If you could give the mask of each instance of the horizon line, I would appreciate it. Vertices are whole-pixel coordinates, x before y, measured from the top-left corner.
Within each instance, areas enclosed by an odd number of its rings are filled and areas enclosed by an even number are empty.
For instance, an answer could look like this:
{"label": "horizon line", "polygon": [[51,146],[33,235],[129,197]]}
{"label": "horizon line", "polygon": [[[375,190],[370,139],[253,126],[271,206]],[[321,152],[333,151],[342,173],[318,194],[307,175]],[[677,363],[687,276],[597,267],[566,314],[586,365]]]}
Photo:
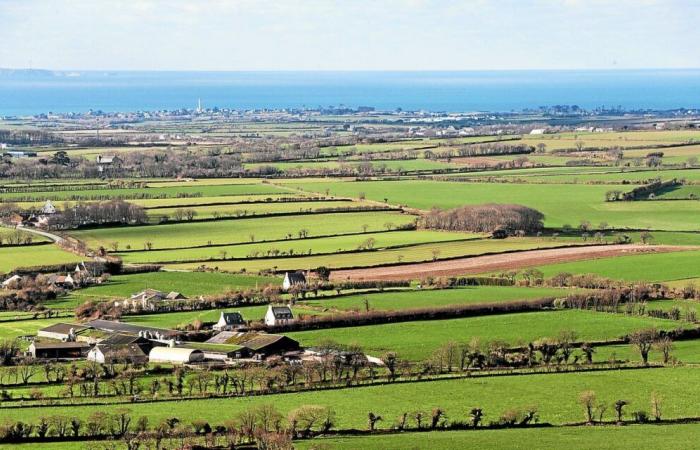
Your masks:
{"label": "horizon line", "polygon": [[0,70],[27,71],[70,72],[172,72],[245,73],[258,72],[281,73],[398,73],[444,73],[467,72],[588,72],[621,71],[691,71],[700,70],[700,67],[650,67],[608,68],[521,68],[499,69],[183,69],[144,69],[140,68],[126,69],[101,69],[97,68],[87,69],[65,68],[61,69],[40,67],[0,67]]}

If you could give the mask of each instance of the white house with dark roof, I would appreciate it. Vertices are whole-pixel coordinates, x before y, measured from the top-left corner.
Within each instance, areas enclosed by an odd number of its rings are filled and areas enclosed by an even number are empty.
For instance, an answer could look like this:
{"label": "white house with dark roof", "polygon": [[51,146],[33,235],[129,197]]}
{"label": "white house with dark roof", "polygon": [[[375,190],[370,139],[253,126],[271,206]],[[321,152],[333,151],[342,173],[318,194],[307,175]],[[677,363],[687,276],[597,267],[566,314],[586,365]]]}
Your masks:
{"label": "white house with dark roof", "polygon": [[218,321],[213,327],[214,330],[219,331],[231,331],[236,329],[245,325],[245,322],[242,316],[239,312],[222,312]]}
{"label": "white house with dark roof", "polygon": [[286,272],[282,285],[283,289],[286,290],[290,289],[293,285],[306,285],[306,279],[305,275],[301,272]]}
{"label": "white house with dark roof", "polygon": [[285,305],[269,305],[266,313],[264,319],[265,324],[269,326],[276,326],[288,324],[294,320],[294,316],[290,307]]}

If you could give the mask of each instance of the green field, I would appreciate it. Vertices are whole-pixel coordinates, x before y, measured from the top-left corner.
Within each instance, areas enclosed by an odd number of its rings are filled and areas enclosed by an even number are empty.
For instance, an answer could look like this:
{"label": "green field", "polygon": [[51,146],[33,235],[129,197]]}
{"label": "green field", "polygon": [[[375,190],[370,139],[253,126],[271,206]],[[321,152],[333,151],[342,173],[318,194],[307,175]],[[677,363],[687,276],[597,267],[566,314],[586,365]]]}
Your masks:
{"label": "green field", "polygon": [[[586,244],[580,238],[575,240],[524,237],[500,240],[493,240],[489,239],[432,243],[389,249],[382,251],[366,251],[359,253],[350,253],[289,258],[274,258],[243,261],[216,261],[205,264],[209,267],[216,267],[221,270],[234,271],[257,271],[275,268],[279,270],[312,269],[321,266],[336,268],[369,267],[402,262],[428,262],[433,260],[513,251],[528,250]],[[198,262],[182,264],[170,264],[166,266],[173,269],[194,269],[202,264]]]}
{"label": "green field", "polygon": [[[694,368],[674,368],[592,372],[588,373],[528,375],[411,383],[308,392],[275,396],[260,396],[231,399],[209,399],[127,405],[133,416],[148,415],[152,424],[169,417],[196,417],[217,425],[234,416],[237,412],[256,404],[273,404],[283,413],[301,405],[312,404],[331,406],[336,412],[337,427],[365,429],[369,410],[388,418],[378,426],[387,429],[401,413],[442,407],[451,418],[466,417],[468,409],[475,406],[483,408],[487,419],[494,419],[507,409],[537,405],[541,421],[556,424],[584,421],[583,411],[577,400],[580,392],[594,389],[599,400],[611,404],[618,399],[629,400],[628,412],[641,408],[648,409],[651,392],[656,391],[665,398],[665,418],[698,416],[700,410],[695,399],[700,393],[700,384],[691,382],[697,379]],[[4,413],[5,418],[35,421],[40,417],[56,414],[57,409],[52,407],[28,407],[17,409],[7,409]],[[84,419],[97,410],[109,413],[125,405],[60,407],[63,414]],[[613,414],[611,406],[606,418],[611,419]],[[377,403],[379,399],[391,399],[391,401]]]}
{"label": "green field", "polygon": [[362,212],[360,213],[330,214],[318,215],[314,214],[286,217],[275,217],[256,219],[241,219],[144,226],[133,226],[75,231],[70,234],[94,247],[103,246],[109,248],[111,242],[118,242],[120,250],[129,246],[133,249],[143,249],[146,241],[152,242],[154,249],[187,247],[200,245],[251,242],[251,234],[255,241],[270,240],[283,240],[289,235],[295,238],[301,229],[307,229],[310,237],[322,235],[332,235],[348,233],[361,233],[365,224],[370,232],[386,229],[385,224],[391,223],[397,226],[414,222],[414,216],[387,212]]}
{"label": "green field", "polygon": [[251,288],[257,287],[261,288],[268,284],[281,284],[281,279],[269,277],[234,275],[220,273],[200,272],[152,272],[137,274],[121,275],[110,277],[109,281],[103,284],[73,291],[67,296],[47,305],[54,307],[74,307],[88,300],[124,299],[147,288],[160,290],[165,292],[176,291],[188,297],[193,296],[221,293],[232,290]]}
{"label": "green field", "polygon": [[346,197],[358,197],[363,192],[369,199],[382,201],[386,197],[391,204],[400,204],[425,210],[433,207],[452,208],[467,204],[495,203],[520,204],[534,208],[545,214],[545,226],[559,227],[565,224],[576,226],[584,219],[595,225],[606,221],[611,227],[626,228],[644,228],[674,231],[697,231],[700,227],[697,218],[700,213],[700,201],[647,202],[605,202],[605,192],[612,190],[628,191],[630,186],[616,185],[565,185],[494,183],[467,183],[405,180],[401,182],[326,182],[295,184],[289,184],[308,191],[323,192],[327,189],[334,195]]}
{"label": "green field", "polygon": [[[298,300],[292,309],[296,315],[330,314],[336,310],[365,310],[365,298],[369,303],[371,310],[395,310],[477,303],[540,298],[551,296],[564,296],[572,290],[549,288],[529,288],[481,286],[441,290],[419,290],[413,291],[397,290],[380,293],[371,293],[350,295],[337,298]],[[156,327],[170,328],[191,323],[196,319],[206,322],[216,322],[222,310],[206,310],[124,317],[125,321]],[[267,305],[233,308],[226,308],[225,311],[239,311],[245,320],[261,320],[267,309]]]}
{"label": "green field", "polygon": [[547,288],[526,288],[507,286],[475,286],[461,288],[438,290],[431,290],[395,291],[373,294],[359,294],[330,299],[318,300],[304,300],[302,304],[324,309],[353,310],[364,311],[367,301],[370,310],[397,310],[435,307],[486,302],[492,302],[565,296],[573,291],[567,289]]}
{"label": "green field", "polygon": [[233,204],[201,206],[181,206],[165,208],[148,209],[148,215],[155,219],[162,217],[173,218],[177,210],[192,210],[196,212],[195,220],[205,219],[214,217],[235,216],[257,216],[262,215],[287,213],[287,214],[312,212],[325,209],[356,208],[368,207],[367,203],[359,202],[315,201],[309,202],[277,202],[246,204]]}
{"label": "green field", "polygon": [[225,258],[247,258],[254,255],[264,256],[273,251],[297,255],[312,253],[330,253],[356,250],[370,239],[374,240],[373,249],[429,243],[435,243],[477,238],[479,235],[468,233],[457,233],[426,231],[398,231],[396,232],[370,233],[357,235],[348,235],[308,240],[304,239],[276,242],[185,249],[131,252],[118,254],[125,262],[136,263],[161,262],[168,261],[195,261],[213,259],[222,259],[225,251]]}
{"label": "green field", "polygon": [[[295,443],[296,447],[302,449],[326,448],[333,450],[380,448],[385,450],[418,449],[428,448],[438,450],[450,450],[458,448],[501,449],[523,449],[559,450],[563,448],[609,450],[619,450],[633,448],[640,448],[658,450],[692,448],[697,441],[697,424],[683,424],[681,425],[640,425],[621,427],[616,426],[519,429],[467,431],[440,431],[425,433],[402,433],[383,436],[361,437],[321,438]],[[493,414],[490,420],[498,419]]]}
{"label": "green field", "polygon": [[610,278],[634,281],[644,281],[657,282],[699,277],[700,273],[697,263],[700,254],[697,250],[666,253],[633,255],[548,265],[538,267],[548,278],[561,272],[576,273],[591,273]]}
{"label": "green field", "polygon": [[44,265],[49,265],[80,262],[85,258],[63,250],[55,245],[41,245],[35,246],[6,247],[0,247],[0,272],[11,272],[14,268]]}
{"label": "green field", "polygon": [[404,358],[418,360],[426,358],[436,349],[445,343],[451,341],[467,343],[474,337],[479,337],[482,341],[499,340],[514,344],[525,344],[543,337],[555,337],[563,330],[573,330],[580,340],[601,341],[619,338],[637,329],[656,327],[660,329],[671,329],[690,326],[681,322],[643,317],[575,310],[519,313],[444,320],[408,322],[378,325],[316,330],[286,333],[291,337],[297,340],[306,346],[312,346],[329,339],[345,344],[356,343],[369,353],[378,356],[388,351],[394,351]]}
{"label": "green field", "polygon": [[138,198],[144,194],[151,197],[159,196],[164,197],[172,197],[199,196],[204,197],[229,195],[280,194],[286,192],[274,186],[262,184],[226,184],[224,185],[201,185],[189,186],[157,187],[141,189],[137,188],[92,189],[78,190],[50,190],[43,192],[11,193],[0,194],[0,198],[4,201],[11,201],[31,197],[39,201],[47,199],[62,201],[72,200],[77,197],[90,199],[127,198]]}

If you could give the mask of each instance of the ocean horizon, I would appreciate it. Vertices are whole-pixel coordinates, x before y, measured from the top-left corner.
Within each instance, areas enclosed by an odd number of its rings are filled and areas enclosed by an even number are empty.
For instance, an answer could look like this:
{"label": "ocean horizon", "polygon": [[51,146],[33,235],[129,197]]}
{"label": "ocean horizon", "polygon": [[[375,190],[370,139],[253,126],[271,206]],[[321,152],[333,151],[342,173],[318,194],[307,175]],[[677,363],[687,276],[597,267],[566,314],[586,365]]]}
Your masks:
{"label": "ocean horizon", "polygon": [[540,70],[421,72],[372,71],[350,72],[256,72],[123,71],[0,71],[0,116],[21,116],[48,113],[86,112],[92,110],[119,112],[170,110],[196,107],[199,98],[204,108],[258,109],[311,108],[335,106],[357,107],[367,106],[382,110],[420,110],[440,112],[504,112],[556,105],[577,105],[585,109],[610,108],[664,110],[700,107],[700,69],[643,69],[637,70],[570,70],[554,71]]}

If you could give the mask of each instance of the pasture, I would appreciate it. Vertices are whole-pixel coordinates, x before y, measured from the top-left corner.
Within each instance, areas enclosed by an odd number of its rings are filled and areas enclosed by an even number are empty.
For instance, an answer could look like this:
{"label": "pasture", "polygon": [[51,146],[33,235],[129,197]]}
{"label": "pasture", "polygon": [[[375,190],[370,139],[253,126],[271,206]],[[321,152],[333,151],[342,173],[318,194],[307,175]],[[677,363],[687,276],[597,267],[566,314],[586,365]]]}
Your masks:
{"label": "pasture", "polygon": [[[645,369],[562,374],[557,373],[423,382],[414,382],[269,396],[265,395],[233,399],[206,399],[171,402],[137,403],[127,406],[135,418],[147,414],[152,422],[157,423],[168,417],[194,417],[218,424],[234,416],[239,412],[253,405],[272,403],[284,414],[296,407],[310,404],[331,406],[336,412],[336,427],[365,429],[368,410],[393,419],[379,424],[379,428],[390,428],[394,419],[404,412],[420,410],[430,411],[434,407],[442,407],[450,418],[465,417],[469,408],[476,406],[483,408],[488,416],[497,416],[507,409],[537,405],[541,421],[556,424],[584,421],[584,413],[577,400],[580,392],[594,389],[599,400],[611,404],[622,397],[630,402],[629,410],[648,407],[651,393],[655,390],[665,398],[665,418],[694,417],[700,413],[695,397],[700,394],[700,385],[687,382],[695,379],[694,368]],[[39,406],[6,410],[3,415],[10,420],[36,421],[40,417],[55,414],[56,407]],[[84,419],[97,410],[109,413],[125,405],[110,405],[86,406],[62,406],[61,413]],[[391,398],[390,403],[377,400]],[[609,412],[606,417],[610,419],[614,413]]]}
{"label": "pasture", "polygon": [[523,345],[543,337],[555,337],[562,331],[574,331],[580,341],[602,341],[620,338],[634,330],[653,327],[660,329],[672,329],[689,326],[675,321],[597,312],[576,310],[517,313],[444,320],[409,322],[286,333],[306,346],[312,346],[329,339],[345,344],[358,344],[369,353],[379,356],[388,351],[394,351],[404,358],[414,360],[423,360],[439,347],[449,341],[468,343],[473,338],[478,338],[484,343],[494,340],[504,341],[512,345]]}
{"label": "pasture", "polygon": [[387,199],[390,204],[399,204],[424,210],[434,207],[446,208],[487,203],[520,204],[534,208],[545,214],[545,226],[560,227],[566,224],[576,226],[584,219],[595,225],[605,221],[610,227],[677,231],[691,231],[699,229],[697,218],[700,213],[700,202],[694,201],[652,202],[605,202],[605,193],[611,190],[628,191],[630,186],[612,185],[556,184],[470,183],[406,180],[399,182],[322,182],[285,185],[313,192],[324,192],[328,189],[332,195],[347,197],[359,197],[362,193],[369,199],[380,201]]}
{"label": "pasture", "polygon": [[119,249],[146,249],[145,242],[151,242],[154,249],[176,248],[273,240],[283,240],[298,237],[300,230],[308,230],[308,237],[333,235],[371,231],[386,230],[389,224],[394,227],[413,223],[414,217],[409,215],[389,212],[355,212],[339,214],[313,214],[290,217],[251,218],[157,225],[88,229],[71,232],[71,235],[94,247],[112,248],[112,243],[117,241]]}

